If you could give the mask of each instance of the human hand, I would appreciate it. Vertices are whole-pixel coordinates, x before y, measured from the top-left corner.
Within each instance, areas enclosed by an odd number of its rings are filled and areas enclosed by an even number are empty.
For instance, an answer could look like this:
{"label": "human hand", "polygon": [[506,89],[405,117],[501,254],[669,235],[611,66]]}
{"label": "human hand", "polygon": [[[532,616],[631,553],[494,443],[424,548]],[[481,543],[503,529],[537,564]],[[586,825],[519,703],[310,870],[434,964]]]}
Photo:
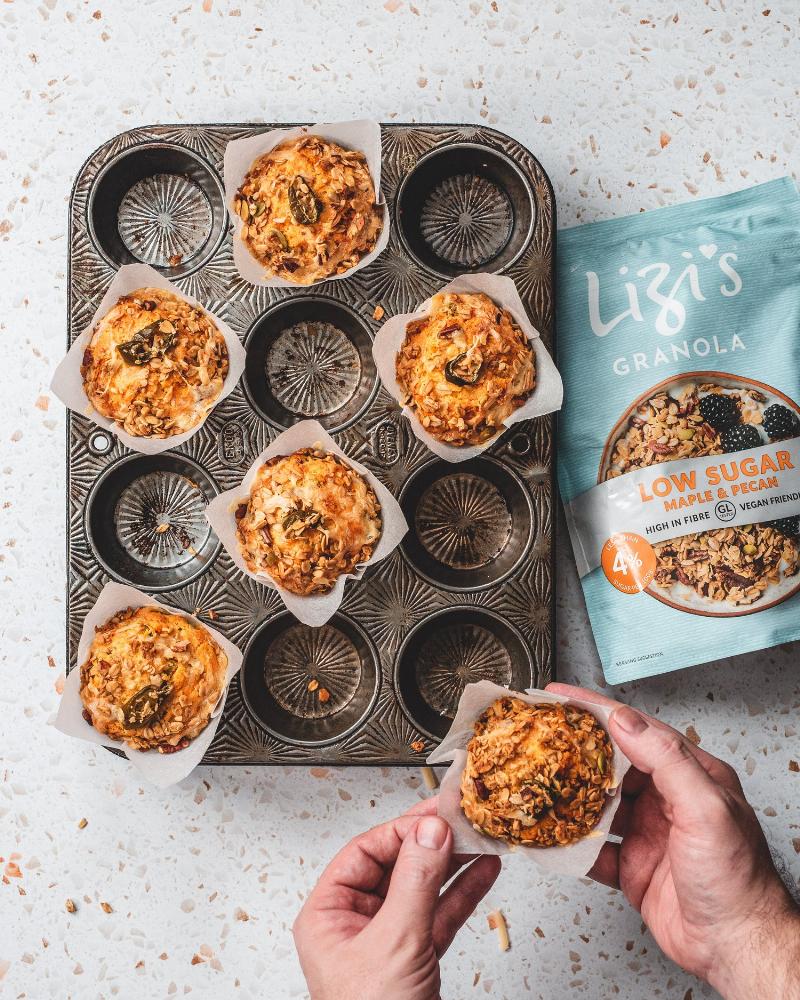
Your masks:
{"label": "human hand", "polygon": [[614,708],[608,725],[612,735],[633,765],[623,781],[622,799],[610,830],[622,838],[621,844],[606,842],[589,877],[622,890],[632,905],[638,909],[662,950],[685,969],[706,980],[728,999],[800,998],[800,914],[774,868],[764,834],[734,770],[667,725],[591,691],[555,683],[546,689],[560,695],[599,701]]}
{"label": "human hand", "polygon": [[[327,866],[296,920],[292,932],[312,1000],[436,1000],[440,987],[439,961],[456,934],[497,878],[501,866],[498,857],[452,855],[452,834],[446,822],[436,816],[436,798],[418,804],[403,816],[361,834],[344,847]],[[441,887],[461,871],[441,896]]]}

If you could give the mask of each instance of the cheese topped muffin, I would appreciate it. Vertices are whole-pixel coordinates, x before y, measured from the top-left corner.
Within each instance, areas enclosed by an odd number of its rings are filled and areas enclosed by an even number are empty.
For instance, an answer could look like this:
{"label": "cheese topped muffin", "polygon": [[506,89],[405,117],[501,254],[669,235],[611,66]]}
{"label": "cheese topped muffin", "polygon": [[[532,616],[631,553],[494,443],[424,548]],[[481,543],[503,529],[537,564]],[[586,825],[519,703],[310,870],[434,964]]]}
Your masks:
{"label": "cheese topped muffin", "polygon": [[143,288],[121,298],[100,321],[83,356],[81,373],[86,394],[97,411],[132,436],[166,438],[191,430],[203,421],[220,396],[229,367],[228,351],[223,336],[207,314],[169,291],[156,288]]}
{"label": "cheese topped muffin", "polygon": [[503,429],[503,422],[524,403],[535,387],[535,360],[531,345],[508,311],[501,309],[484,293],[450,293],[434,295],[429,314],[408,324],[405,338],[396,359],[396,377],[404,397],[403,402],[413,408],[423,427],[438,440],[456,446],[481,444]]}
{"label": "cheese topped muffin", "polygon": [[80,669],[80,696],[84,706],[84,718],[99,731],[138,750],[156,749],[165,754],[182,749],[205,728],[224,688],[228,663],[225,653],[204,627],[153,605],[122,610],[97,629],[87,658]]}
{"label": "cheese topped muffin", "polygon": [[239,504],[235,512],[240,550],[251,573],[267,572],[281,588],[302,596],[330,591],[340,575],[349,573],[369,559],[382,531],[381,508],[374,491],[365,478],[336,456],[317,448],[303,448],[287,456],[273,457],[261,466],[253,482],[248,500]]}
{"label": "cheese topped muffin", "polygon": [[298,284],[307,285],[350,270],[374,248],[383,227],[383,212],[376,202],[375,187],[363,152],[346,149],[319,136],[309,135],[284,141],[252,164],[234,200],[234,209],[242,221],[241,237],[253,257],[264,266],[266,276],[277,276]]}
{"label": "cheese topped muffin", "polygon": [[612,781],[612,748],[608,735],[593,715],[576,707],[559,703],[530,705],[516,698],[504,697],[494,702],[476,721],[472,738],[467,747],[467,762],[461,781],[462,809],[476,830],[509,843],[538,847],[572,844],[586,835],[597,825],[606,802],[606,792]]}

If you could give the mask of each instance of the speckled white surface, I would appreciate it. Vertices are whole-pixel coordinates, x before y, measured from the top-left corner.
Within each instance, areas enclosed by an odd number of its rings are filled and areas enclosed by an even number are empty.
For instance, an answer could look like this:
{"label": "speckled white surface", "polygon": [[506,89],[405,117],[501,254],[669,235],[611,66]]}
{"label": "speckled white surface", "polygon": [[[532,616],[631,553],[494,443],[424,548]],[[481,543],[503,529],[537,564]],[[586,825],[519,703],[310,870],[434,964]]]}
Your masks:
{"label": "speckled white surface", "polygon": [[[0,397],[2,682],[0,693],[0,989],[2,997],[279,998],[305,994],[289,932],[293,916],[328,858],[350,835],[403,809],[425,793],[414,770],[202,770],[168,793],[144,789],[124,763],[46,728],[64,667],[63,412],[45,389],[64,347],[67,201],[71,182],[85,156],[106,137],[135,125],[162,121],[329,120],[365,115],[398,120],[487,122],[513,134],[536,152],[553,179],[562,225],[724,192],[791,172],[798,148],[798,3],[710,2],[658,3],[411,0],[249,3],[244,0],[4,0],[0,7],[3,42],[0,237],[0,319],[4,389]],[[639,998],[708,996],[710,992],[665,960],[619,893],[567,880],[538,881],[512,861],[444,961],[444,996]],[[737,766],[773,842],[800,876],[800,775],[788,769],[798,751],[799,656],[794,646],[627,686],[622,695],[683,729],[693,725],[706,747]],[[563,679],[602,682],[568,551],[561,558],[559,649]],[[508,917],[513,949],[501,956],[484,918],[497,905]]]}

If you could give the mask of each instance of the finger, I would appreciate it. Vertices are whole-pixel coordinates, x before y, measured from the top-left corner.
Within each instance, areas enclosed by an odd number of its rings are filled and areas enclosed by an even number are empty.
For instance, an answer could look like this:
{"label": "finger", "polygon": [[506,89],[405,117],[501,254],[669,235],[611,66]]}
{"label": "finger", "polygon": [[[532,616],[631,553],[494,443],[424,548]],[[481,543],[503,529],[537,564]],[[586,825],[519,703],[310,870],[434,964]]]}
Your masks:
{"label": "finger", "polygon": [[613,888],[619,889],[619,869],[620,845],[606,842],[603,846],[594,865],[587,874],[589,878]]}
{"label": "finger", "polygon": [[641,794],[647,786],[651,784],[651,778],[649,774],[644,774],[635,767],[631,766],[626,773],[623,779],[621,789],[623,797],[634,798]]}
{"label": "finger", "polygon": [[387,823],[377,826],[355,838],[337,853],[321,876],[313,893],[318,899],[330,891],[343,886],[365,892],[373,891],[380,883],[386,872],[394,864],[406,835],[419,821],[418,816],[402,816]]}
{"label": "finger", "polygon": [[[735,770],[727,764],[702,749],[667,724],[650,716],[646,716],[651,725],[677,734],[686,742],[686,747],[712,777],[731,791],[741,793],[741,785]],[[564,697],[593,701],[608,707],[621,707],[623,703],[615,701],[600,693],[590,689],[553,682],[547,685],[546,690]]]}
{"label": "finger", "polygon": [[614,707],[623,704],[602,694],[597,691],[577,686],[569,685],[557,682],[551,682],[546,686],[545,690],[563,697],[574,699],[590,701],[609,707]]}
{"label": "finger", "polygon": [[451,859],[453,839],[451,830],[444,820],[434,815],[420,818],[404,839],[395,863],[385,901],[373,923],[380,926],[380,931],[396,939],[417,939],[430,936],[441,887],[446,879]]}
{"label": "finger", "polygon": [[440,958],[451,944],[456,934],[495,882],[501,870],[500,857],[492,855],[484,855],[479,857],[457,877],[440,898],[434,922],[433,937],[436,953]]}
{"label": "finger", "polygon": [[634,807],[634,799],[622,796],[620,800],[617,810],[614,815],[610,829],[610,833],[621,838],[625,835]]}
{"label": "finger", "polygon": [[672,809],[674,822],[703,823],[709,803],[719,797],[720,789],[689,748],[687,740],[674,730],[651,724],[651,720],[627,706],[622,706],[612,713],[609,724],[611,732],[622,750],[640,771],[650,775],[657,790]]}
{"label": "finger", "polygon": [[[469,855],[459,854],[457,855],[452,855],[442,884],[445,885],[458,873],[461,868],[475,860],[478,855]],[[380,882],[373,891],[376,897],[384,898],[387,894],[393,872],[393,866],[386,870],[384,875]]]}

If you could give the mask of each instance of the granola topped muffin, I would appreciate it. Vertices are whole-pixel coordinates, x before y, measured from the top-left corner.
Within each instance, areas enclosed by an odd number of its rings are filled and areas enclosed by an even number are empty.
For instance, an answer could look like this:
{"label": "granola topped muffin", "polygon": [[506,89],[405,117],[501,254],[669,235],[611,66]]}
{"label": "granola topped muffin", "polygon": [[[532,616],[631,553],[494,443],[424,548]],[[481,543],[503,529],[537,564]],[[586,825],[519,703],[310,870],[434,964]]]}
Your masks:
{"label": "granola topped muffin", "polygon": [[434,295],[428,315],[408,324],[405,338],[396,359],[396,376],[406,404],[414,410],[423,427],[438,440],[456,446],[481,444],[503,429],[503,423],[531,395],[536,383],[535,360],[531,345],[508,311],[499,307],[484,293],[448,293]]}
{"label": "granola topped muffin", "polygon": [[277,276],[301,285],[308,285],[348,271],[374,249],[383,227],[383,212],[376,202],[375,188],[364,154],[314,135],[285,140],[252,164],[234,200],[234,209],[242,221],[241,237],[253,257],[264,266],[266,276]]}
{"label": "granola topped muffin", "polygon": [[467,760],[461,783],[461,804],[466,817],[478,831],[511,844],[541,847],[571,844],[589,834],[600,819],[612,781],[612,748],[608,735],[592,714],[572,706],[558,703],[530,705],[517,698],[504,697],[497,700],[475,721],[474,734],[467,747]]}
{"label": "granola topped muffin", "polygon": [[96,410],[132,436],[166,438],[192,430],[202,422],[218,400],[229,368],[228,350],[223,336],[207,314],[169,291],[156,288],[143,288],[122,297],[100,321],[83,356],[81,374],[87,397]]}
{"label": "granola topped muffin", "polygon": [[[767,396],[759,389],[742,385],[741,389],[715,382],[689,382],[679,388],[659,390],[635,408],[613,445],[604,479],[613,479],[630,471],[674,460],[740,452],[800,433],[800,422],[796,413],[781,404],[766,406]],[[746,607],[762,599],[769,586],[800,573],[800,530],[796,517],[739,525],[692,533],[655,543],[656,571],[653,585],[664,593],[683,585],[714,605]]]}
{"label": "granola topped muffin", "polygon": [[140,751],[155,749],[164,754],[181,750],[205,728],[224,688],[228,663],[226,655],[204,627],[153,605],[120,611],[97,629],[87,658],[80,668],[80,695],[84,708],[84,717],[95,729]]}
{"label": "granola topped muffin", "polygon": [[330,591],[338,579],[369,559],[382,532],[381,508],[374,491],[365,478],[338,457],[318,448],[303,448],[289,455],[273,457],[262,465],[253,481],[248,499],[236,506],[237,533],[241,553],[251,573],[266,572],[281,587],[295,594],[306,596]]}

